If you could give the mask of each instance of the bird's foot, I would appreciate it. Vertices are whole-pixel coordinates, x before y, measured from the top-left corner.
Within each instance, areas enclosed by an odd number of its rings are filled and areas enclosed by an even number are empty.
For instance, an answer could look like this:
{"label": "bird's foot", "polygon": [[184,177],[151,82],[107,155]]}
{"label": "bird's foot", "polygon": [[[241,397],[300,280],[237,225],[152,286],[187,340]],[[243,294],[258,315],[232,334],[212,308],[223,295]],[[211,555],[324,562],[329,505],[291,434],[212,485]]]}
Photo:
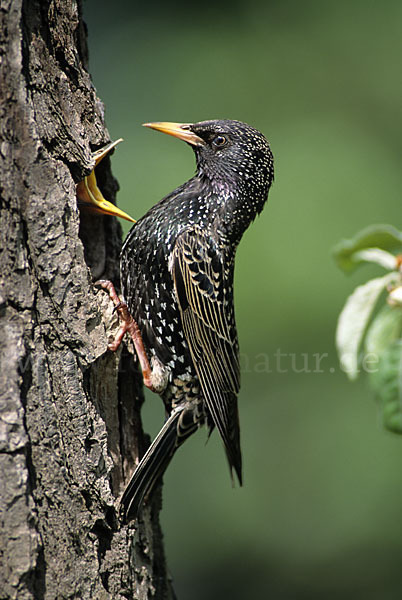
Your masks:
{"label": "bird's foot", "polygon": [[108,292],[111,299],[115,306],[115,309],[119,316],[120,322],[120,328],[113,341],[108,344],[108,348],[112,351],[116,351],[119,347],[125,334],[128,333],[132,339],[140,364],[143,375],[144,385],[153,392],[157,392],[153,384],[152,371],[145,349],[140,331],[138,325],[130,313],[126,303],[120,299],[112,282],[108,280],[97,280],[95,284]]}

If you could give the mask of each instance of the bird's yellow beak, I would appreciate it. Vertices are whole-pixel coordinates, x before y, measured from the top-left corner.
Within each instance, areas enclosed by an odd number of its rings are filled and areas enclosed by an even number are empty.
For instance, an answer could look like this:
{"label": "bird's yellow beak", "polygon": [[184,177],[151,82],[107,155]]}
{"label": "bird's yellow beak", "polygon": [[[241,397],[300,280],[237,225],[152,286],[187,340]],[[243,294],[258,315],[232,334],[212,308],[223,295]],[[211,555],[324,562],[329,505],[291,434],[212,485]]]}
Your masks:
{"label": "bird's yellow beak", "polygon": [[152,123],[144,123],[143,126],[154,129],[175,137],[195,146],[201,146],[205,145],[205,141],[190,130],[191,124],[168,122],[154,122]]}
{"label": "bird's yellow beak", "polygon": [[[136,221],[126,213],[104,198],[98,187],[94,170],[92,170],[89,176],[88,176],[76,186],[78,202],[80,208],[92,212],[120,217],[132,222]],[[93,153],[92,156],[96,166],[122,139],[110,143],[103,148]]]}

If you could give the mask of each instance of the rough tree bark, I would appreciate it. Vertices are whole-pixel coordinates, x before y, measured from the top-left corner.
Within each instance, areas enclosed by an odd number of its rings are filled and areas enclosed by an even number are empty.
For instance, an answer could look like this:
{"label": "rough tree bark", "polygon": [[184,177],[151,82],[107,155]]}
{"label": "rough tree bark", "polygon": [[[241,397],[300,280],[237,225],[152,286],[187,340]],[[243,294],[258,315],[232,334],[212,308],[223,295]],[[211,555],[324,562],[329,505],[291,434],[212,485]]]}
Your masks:
{"label": "rough tree bark", "polygon": [[[121,242],[121,229],[115,217],[78,214],[75,187],[93,168],[91,152],[109,141],[101,105],[87,70],[86,30],[81,17],[81,3],[74,0],[1,0],[0,75],[0,361],[0,598],[17,600],[148,598],[164,599],[174,597],[166,569],[159,519],[160,497],[145,512],[138,526],[121,526],[116,516],[116,500],[147,441],[142,432],[139,412],[142,401],[141,380],[127,347],[118,356],[108,352],[104,313],[113,314],[106,295],[93,289],[92,280],[103,276],[118,284],[118,255]],[[111,173],[108,157],[97,167],[98,182],[106,198],[113,200],[117,187]]]}

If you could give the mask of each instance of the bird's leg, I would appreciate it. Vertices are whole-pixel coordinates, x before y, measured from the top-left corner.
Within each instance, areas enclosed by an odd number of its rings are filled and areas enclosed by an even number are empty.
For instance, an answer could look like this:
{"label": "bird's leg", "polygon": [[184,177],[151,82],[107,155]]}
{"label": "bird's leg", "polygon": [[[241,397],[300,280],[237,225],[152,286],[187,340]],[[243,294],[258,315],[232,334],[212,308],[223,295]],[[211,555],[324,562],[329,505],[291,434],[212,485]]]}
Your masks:
{"label": "bird's leg", "polygon": [[126,332],[129,333],[134,345],[140,364],[143,376],[144,385],[153,392],[157,392],[152,381],[152,370],[146,353],[141,334],[138,325],[130,313],[126,303],[119,298],[112,282],[108,280],[98,280],[95,284],[108,292],[111,299],[119,316],[120,322],[120,328],[114,340],[108,344],[108,348],[113,351],[117,350]]}

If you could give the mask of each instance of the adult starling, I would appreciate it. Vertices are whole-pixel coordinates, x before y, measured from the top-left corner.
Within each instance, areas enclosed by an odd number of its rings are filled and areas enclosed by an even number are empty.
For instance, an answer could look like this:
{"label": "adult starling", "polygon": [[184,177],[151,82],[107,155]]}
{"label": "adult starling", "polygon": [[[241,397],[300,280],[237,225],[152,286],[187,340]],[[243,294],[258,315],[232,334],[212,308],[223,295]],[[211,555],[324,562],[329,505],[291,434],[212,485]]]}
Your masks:
{"label": "adult starling", "polygon": [[145,384],[161,395],[166,408],[167,420],[137,467],[121,499],[121,515],[127,520],[135,518],[143,501],[165,470],[175,451],[200,425],[207,423],[210,433],[216,426],[223,440],[231,472],[235,471],[241,485],[242,473],[237,395],[239,391],[239,358],[233,299],[233,283],[235,252],[243,233],[264,207],[273,178],[273,158],[268,142],[259,131],[242,122],[229,120],[212,120],[190,124],[166,123],[149,123],[144,125],[184,140],[193,147],[196,158],[196,174],[149,210],[132,228],[123,246],[121,256],[121,274],[122,290],[126,305],[120,303],[115,292],[111,293],[125,322],[113,347],[119,343],[125,330],[129,330],[133,338],[143,371]]}

